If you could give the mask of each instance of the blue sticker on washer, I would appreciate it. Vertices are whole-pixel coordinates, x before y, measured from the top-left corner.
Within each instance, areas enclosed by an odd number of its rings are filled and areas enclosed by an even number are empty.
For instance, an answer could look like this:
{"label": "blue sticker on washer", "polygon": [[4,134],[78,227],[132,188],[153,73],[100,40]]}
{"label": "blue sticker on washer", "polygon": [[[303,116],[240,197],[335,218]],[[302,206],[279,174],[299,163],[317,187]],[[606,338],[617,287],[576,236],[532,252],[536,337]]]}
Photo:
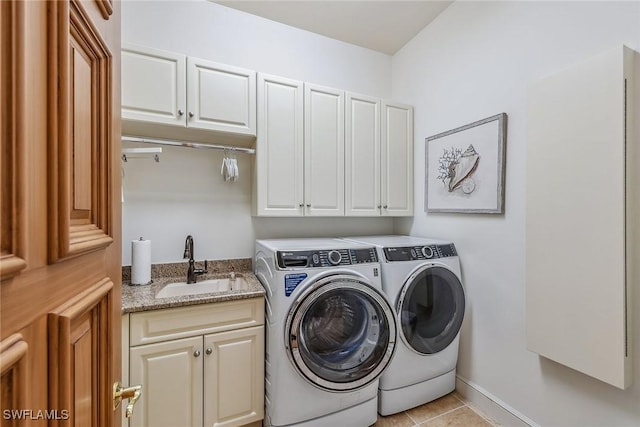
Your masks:
{"label": "blue sticker on washer", "polygon": [[298,285],[307,278],[307,273],[299,273],[297,274],[291,274],[285,275],[285,294],[287,297],[290,296]]}

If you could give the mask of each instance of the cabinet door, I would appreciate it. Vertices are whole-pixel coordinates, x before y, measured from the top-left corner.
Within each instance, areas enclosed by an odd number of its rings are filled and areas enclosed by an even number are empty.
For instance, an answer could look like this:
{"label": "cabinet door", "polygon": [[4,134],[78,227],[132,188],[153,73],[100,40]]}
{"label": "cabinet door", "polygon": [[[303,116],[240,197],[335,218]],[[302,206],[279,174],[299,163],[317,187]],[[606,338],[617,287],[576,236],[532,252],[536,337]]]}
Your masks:
{"label": "cabinet door", "polygon": [[188,108],[187,126],[193,128],[219,131],[256,136],[256,75],[255,71],[239,68],[195,58],[189,57],[187,61],[187,74]]}
{"label": "cabinet door", "polygon": [[122,118],[127,119],[180,126],[185,127],[186,91],[186,56],[175,53],[150,48],[124,44],[122,50]]}
{"label": "cabinet door", "polygon": [[140,346],[131,348],[130,355],[130,382],[143,385],[143,392],[135,407],[129,427],[165,427],[186,426],[191,427],[202,426],[202,403],[203,371],[202,336]]}
{"label": "cabinet door", "polygon": [[413,108],[409,106],[390,102],[383,102],[382,109],[382,156],[381,160],[382,168],[381,178],[382,182],[382,216],[413,216]]}
{"label": "cabinet door", "polygon": [[255,213],[259,216],[302,216],[304,211],[303,178],[304,159],[303,148],[303,82],[262,74],[258,74],[258,133],[256,147],[256,176]]}
{"label": "cabinet door", "polygon": [[347,216],[379,216],[381,211],[380,198],[380,100],[372,97],[350,94],[346,94],[345,144],[345,212]]}
{"label": "cabinet door", "polygon": [[264,327],[260,326],[204,336],[205,351],[204,368],[205,373],[204,390],[204,427],[210,427],[214,426],[223,427],[240,426],[263,419],[264,412]]}
{"label": "cabinet door", "polygon": [[619,388],[626,390],[638,376],[633,367],[637,357],[633,352],[637,332],[631,329],[638,298],[630,292],[638,283],[637,268],[640,254],[636,251],[640,228],[638,177],[640,154],[634,132],[639,116],[635,107],[634,80],[640,70],[631,68],[640,63],[640,54],[625,47],[616,47],[530,84],[527,92],[526,175],[526,331],[527,349],[547,358]]}
{"label": "cabinet door", "polygon": [[333,89],[305,83],[305,111],[304,115],[305,137],[305,215],[318,216],[344,216],[344,92]]}

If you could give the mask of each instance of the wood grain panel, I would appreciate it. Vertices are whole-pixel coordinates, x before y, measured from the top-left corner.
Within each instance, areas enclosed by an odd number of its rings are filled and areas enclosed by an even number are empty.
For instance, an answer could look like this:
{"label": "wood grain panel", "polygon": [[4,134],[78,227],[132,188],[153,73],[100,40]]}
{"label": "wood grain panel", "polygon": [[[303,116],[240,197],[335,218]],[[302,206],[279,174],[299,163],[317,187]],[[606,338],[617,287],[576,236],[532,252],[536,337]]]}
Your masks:
{"label": "wood grain panel", "polygon": [[[62,262],[51,264],[51,247],[58,247],[58,217],[67,217],[67,229],[62,229],[68,241],[65,251],[55,251],[56,256],[68,253],[75,187],[71,177],[75,173],[72,117],[73,88],[68,79],[75,74],[70,57],[72,41],[81,53],[97,51],[91,44],[83,44],[72,33],[77,26],[72,15],[89,16],[92,22],[82,24],[90,34],[96,27],[115,56],[108,59],[114,69],[119,69],[120,33],[120,2],[113,2],[114,11],[111,20],[104,20],[94,0],[84,0],[80,3],[68,0],[48,1],[0,1],[0,67],[2,162],[2,183],[1,200],[4,244],[0,264],[2,279],[0,294],[0,341],[19,333],[28,347],[23,369],[3,371],[1,395],[4,408],[10,397],[24,394],[26,400],[20,401],[19,408],[45,412],[46,417],[63,417],[71,404],[89,394],[80,381],[91,378],[91,387],[98,387],[90,401],[90,418],[76,418],[78,426],[120,426],[120,418],[113,417],[110,385],[120,377],[120,227],[119,182],[120,89],[118,73],[111,74],[112,83],[102,81],[105,86],[89,90],[92,110],[99,111],[98,94],[106,90],[112,93],[111,111],[106,113],[108,132],[96,125],[88,153],[98,153],[103,134],[111,138],[111,152],[89,159],[90,170],[98,175],[90,177],[91,202],[87,225],[114,238],[115,242],[101,250],[90,249]],[[58,319],[68,301],[91,296],[85,290],[93,288],[106,277],[113,278],[114,286],[109,292],[110,303],[86,303],[98,306],[85,316],[84,325],[91,324],[90,334],[79,322],[82,315],[74,316],[68,330],[87,332],[68,339],[75,344],[64,351],[73,355],[73,364],[60,364],[60,328],[49,328],[50,312]],[[5,275],[8,253],[21,257],[28,265],[17,274]],[[64,403],[58,398],[64,369],[75,382],[66,388],[74,391]],[[103,187],[112,192],[111,197],[100,196],[111,213],[111,218],[92,205]],[[20,420],[19,426],[44,425],[71,425],[72,421]],[[98,81],[93,56],[85,55],[89,59],[91,82]],[[99,357],[95,360],[77,356],[86,354],[88,348]],[[70,189],[67,198],[59,198],[59,187]],[[99,373],[100,383],[85,374],[89,371]],[[21,372],[26,372],[26,386],[15,387],[23,382]],[[9,359],[2,352],[0,359],[4,367]],[[64,200],[65,207],[58,209],[59,200]],[[112,328],[112,332],[102,332],[103,326]],[[107,347],[104,335],[111,340]],[[77,368],[78,374],[69,374]]]}
{"label": "wood grain panel", "polygon": [[77,328],[73,331],[71,339],[72,344],[73,358],[74,382],[73,386],[74,392],[74,425],[78,427],[96,425],[96,420],[93,419],[92,406],[96,402],[96,398],[92,394],[91,379],[95,377],[96,368],[91,357],[86,356],[91,355],[93,343],[92,327],[91,326],[93,319],[95,313],[91,312],[79,319]]}
{"label": "wood grain panel", "polygon": [[74,1],[57,5],[50,24],[55,33],[50,46],[50,52],[59,72],[50,92],[50,125],[53,149],[49,157],[50,211],[56,213],[50,217],[51,231],[49,249],[49,259],[53,262],[89,251],[102,248],[112,243],[110,203],[111,181],[104,178],[112,165],[110,160],[112,105],[112,60],[110,51],[79,2]]}
{"label": "wood grain panel", "polygon": [[[13,334],[0,343],[0,370],[1,374],[0,387],[0,399],[3,415],[5,410],[17,410],[26,408],[26,395],[28,387],[27,380],[27,359],[28,345],[20,334]],[[0,426],[4,427],[24,425],[24,422],[16,418],[12,419],[7,419],[3,416],[0,419]]]}
{"label": "wood grain panel", "polygon": [[72,39],[71,56],[73,67],[73,135],[74,140],[73,149],[73,181],[74,185],[72,219],[79,211],[85,219],[90,220],[88,216],[91,210],[91,182],[92,162],[91,153],[93,136],[91,134],[92,90],[87,90],[91,85],[91,59],[86,56],[81,47],[77,46]]}
{"label": "wood grain panel", "polygon": [[113,4],[112,0],[96,0],[96,3],[102,15],[105,20],[108,20],[113,13]]}
{"label": "wood grain panel", "polygon": [[0,106],[0,184],[2,188],[0,195],[0,275],[4,279],[13,275],[26,267],[26,263],[22,256],[19,245],[20,221],[18,214],[18,197],[23,181],[19,179],[19,163],[21,154],[20,147],[20,139],[22,135],[21,122],[19,113],[23,104],[22,87],[23,89],[23,38],[24,27],[23,23],[24,5],[20,2],[0,2],[0,98],[2,102]]}
{"label": "wood grain panel", "polygon": [[103,360],[109,353],[111,334],[112,293],[113,283],[108,279],[103,279],[68,303],[49,314],[50,353],[49,364],[49,403],[51,407],[70,408],[70,420],[55,420],[61,425],[87,426],[110,425],[113,420],[113,410],[101,400],[100,396],[112,394],[110,365]]}

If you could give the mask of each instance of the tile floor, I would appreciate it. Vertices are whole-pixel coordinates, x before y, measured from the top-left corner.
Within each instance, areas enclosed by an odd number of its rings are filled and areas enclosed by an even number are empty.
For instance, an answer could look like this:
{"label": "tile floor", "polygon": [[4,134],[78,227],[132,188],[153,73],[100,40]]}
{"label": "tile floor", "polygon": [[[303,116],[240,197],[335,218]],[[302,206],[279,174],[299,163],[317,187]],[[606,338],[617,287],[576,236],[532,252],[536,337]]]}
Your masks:
{"label": "tile floor", "polygon": [[416,426],[425,427],[491,427],[497,425],[475,410],[464,401],[457,393],[453,392],[438,399],[421,406],[399,413],[384,417],[379,415],[377,421],[373,427],[412,427]]}

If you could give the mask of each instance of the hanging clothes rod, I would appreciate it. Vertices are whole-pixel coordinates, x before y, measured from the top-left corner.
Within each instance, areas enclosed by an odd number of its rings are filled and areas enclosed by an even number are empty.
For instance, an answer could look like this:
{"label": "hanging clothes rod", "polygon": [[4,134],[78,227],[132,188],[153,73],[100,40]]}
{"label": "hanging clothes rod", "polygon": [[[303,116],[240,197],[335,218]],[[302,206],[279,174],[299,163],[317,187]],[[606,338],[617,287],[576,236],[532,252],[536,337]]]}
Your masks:
{"label": "hanging clothes rod", "polygon": [[153,157],[156,162],[159,162],[159,154],[163,152],[161,147],[150,147],[148,148],[123,148],[121,158],[124,162],[128,162],[128,159],[132,158],[136,158]]}
{"label": "hanging clothes rod", "polygon": [[240,153],[251,154],[255,154],[255,149],[244,148],[242,147],[227,146],[212,144],[181,141],[136,137],[122,136],[122,141],[124,142],[145,143],[172,146],[177,146],[193,148],[201,148],[221,150],[225,150]]}

